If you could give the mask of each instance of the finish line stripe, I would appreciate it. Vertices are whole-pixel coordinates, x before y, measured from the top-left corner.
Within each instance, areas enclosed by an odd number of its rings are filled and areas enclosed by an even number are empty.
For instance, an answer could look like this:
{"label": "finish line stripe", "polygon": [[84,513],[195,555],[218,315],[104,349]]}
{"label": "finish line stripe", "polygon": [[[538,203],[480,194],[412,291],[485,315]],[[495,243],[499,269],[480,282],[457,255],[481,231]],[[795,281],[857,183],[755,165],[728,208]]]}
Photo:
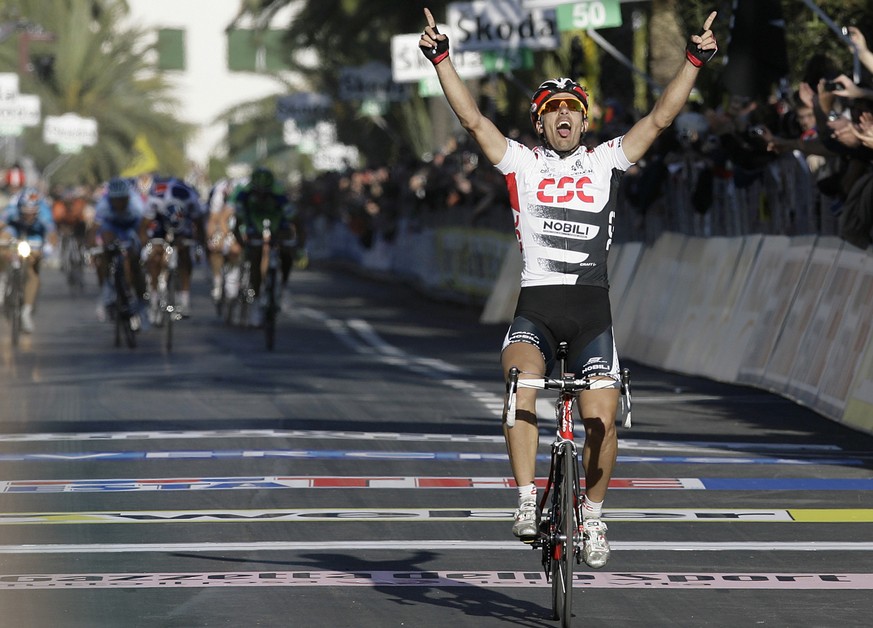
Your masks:
{"label": "finish line stripe", "polygon": [[[296,542],[276,541],[254,542],[153,543],[129,544],[56,544],[0,545],[0,554],[75,554],[116,553],[218,552],[341,550],[392,550],[487,551],[521,551],[530,552],[530,546],[516,541],[409,540],[393,540],[389,541],[316,541]],[[873,551],[873,542],[691,542],[645,541],[627,542],[615,541],[610,543],[612,551],[734,552],[739,551],[795,551],[802,552],[817,551],[844,552]]]}
{"label": "finish line stripe", "polygon": [[[503,434],[491,435],[347,431],[309,430],[241,429],[237,430],[188,430],[46,433],[0,434],[0,442],[109,441],[215,439],[271,438],[405,442],[463,442],[504,443]],[[842,447],[827,444],[700,441],[664,441],[629,439],[619,439],[619,449],[690,451],[698,451],[714,449],[737,451],[814,451],[831,452],[842,451]],[[551,434],[553,430],[543,429],[540,433]]]}
{"label": "finish line stripe", "polygon": [[[550,586],[541,571],[354,571],[302,570],[298,571],[269,571],[130,573],[11,574],[0,576],[0,589],[11,590],[102,588],[128,589],[193,587],[198,588],[272,586],[298,587],[305,586],[402,587],[471,587],[525,588]],[[873,590],[873,573],[759,573],[739,572],[717,573],[698,572],[636,573],[590,573],[578,572],[574,575],[574,588],[673,588],[691,590],[710,589]]]}
{"label": "finish line stripe", "polygon": [[[215,460],[250,459],[279,459],[386,460],[446,461],[482,462],[509,461],[507,453],[407,451],[380,451],[251,449],[253,450],[191,450],[76,452],[66,453],[0,453],[0,462],[95,461],[168,460],[208,459]],[[813,454],[802,458],[727,456],[618,456],[618,463],[708,464],[811,465],[861,466],[865,462],[858,458],[835,458],[817,457]],[[550,454],[538,454],[537,460],[543,462],[550,461]]]}
{"label": "finish line stripe", "polygon": [[[475,509],[459,508],[439,508],[325,509],[306,508],[302,509],[256,509],[187,511],[183,510],[169,510],[0,513],[0,525],[98,524],[127,523],[182,523],[277,522],[294,523],[317,522],[382,522],[393,521],[416,522],[496,522],[512,520],[514,509],[484,508]],[[752,509],[736,510],[714,509],[652,509],[605,509],[602,518],[612,521],[704,522],[791,522],[818,523],[873,522],[873,509]]]}
{"label": "finish line stripe", "polygon": [[[130,491],[276,489],[306,488],[337,489],[497,489],[517,487],[513,478],[507,477],[493,477],[341,476],[283,476],[271,477],[132,479],[62,480],[24,480],[0,481],[0,493],[116,492],[126,492]],[[610,481],[609,487],[616,489],[670,490],[697,490],[705,488],[699,479],[692,478],[615,478]],[[545,488],[547,478],[539,478],[535,481],[539,488]]]}
{"label": "finish line stripe", "polygon": [[[64,493],[77,492],[191,491],[196,490],[250,490],[316,488],[327,489],[499,489],[516,487],[514,480],[508,477],[371,476],[264,476],[252,477],[162,478],[28,480],[16,480],[0,481],[0,494]],[[860,491],[873,490],[873,478],[613,478],[608,485],[612,489],[667,490],[791,490],[795,491],[848,490]],[[546,478],[539,478],[535,481],[540,489],[545,486]]]}

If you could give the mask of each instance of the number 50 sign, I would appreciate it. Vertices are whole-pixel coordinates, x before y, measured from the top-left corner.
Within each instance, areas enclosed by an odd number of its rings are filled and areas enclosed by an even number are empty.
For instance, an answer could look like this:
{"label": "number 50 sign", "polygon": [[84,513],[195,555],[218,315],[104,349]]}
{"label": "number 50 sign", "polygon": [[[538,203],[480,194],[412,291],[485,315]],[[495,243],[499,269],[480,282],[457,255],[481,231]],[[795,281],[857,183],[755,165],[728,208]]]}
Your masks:
{"label": "number 50 sign", "polygon": [[619,0],[593,0],[561,5],[556,8],[557,23],[559,31],[586,29],[595,29],[616,27],[622,24]]}

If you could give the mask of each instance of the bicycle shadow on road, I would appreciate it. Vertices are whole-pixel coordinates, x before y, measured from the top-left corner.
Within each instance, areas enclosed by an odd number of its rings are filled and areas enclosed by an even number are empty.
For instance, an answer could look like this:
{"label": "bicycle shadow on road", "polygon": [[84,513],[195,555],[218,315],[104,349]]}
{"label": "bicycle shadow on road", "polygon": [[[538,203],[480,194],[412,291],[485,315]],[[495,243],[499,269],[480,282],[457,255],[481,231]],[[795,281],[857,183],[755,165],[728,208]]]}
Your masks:
{"label": "bicycle shadow on road", "polygon": [[[446,586],[421,582],[410,586],[384,585],[374,584],[373,589],[380,592],[390,601],[403,606],[428,605],[456,609],[466,617],[495,618],[506,624],[529,627],[554,626],[550,608],[505,594],[486,586],[469,585],[465,586]],[[301,559],[309,561],[320,569],[335,570],[352,573],[394,572],[416,576],[426,581],[429,575],[435,576],[434,570],[420,567],[440,557],[438,553],[426,551],[416,551],[404,559],[393,558],[385,561],[363,559],[355,555],[322,553],[301,555]],[[539,589],[544,600],[549,596],[548,589]],[[441,625],[453,622],[442,615]],[[460,569],[454,571],[463,572],[476,571]]]}
{"label": "bicycle shadow on road", "polygon": [[[492,618],[506,624],[530,628],[554,627],[550,607],[514,596],[526,594],[548,601],[549,589],[544,587],[513,589],[510,596],[492,588],[473,584],[448,586],[439,584],[440,579],[434,569],[428,569],[422,566],[442,557],[439,553],[428,551],[415,551],[402,558],[395,557],[385,560],[369,560],[352,554],[330,553],[311,553],[287,560],[262,560],[254,558],[241,558],[213,557],[200,554],[173,554],[178,556],[227,562],[287,565],[296,570],[314,570],[332,572],[360,580],[372,579],[374,583],[371,588],[380,593],[389,601],[399,606],[410,607],[427,605],[457,610],[465,617],[471,618],[471,625],[479,625],[474,618]],[[378,584],[378,575],[395,574],[409,579],[412,584]],[[439,625],[454,624],[461,627],[459,620],[439,615]],[[430,625],[425,617],[416,617],[416,626]],[[459,573],[472,573],[473,569],[455,569]],[[344,586],[341,578],[337,577],[337,586]]]}

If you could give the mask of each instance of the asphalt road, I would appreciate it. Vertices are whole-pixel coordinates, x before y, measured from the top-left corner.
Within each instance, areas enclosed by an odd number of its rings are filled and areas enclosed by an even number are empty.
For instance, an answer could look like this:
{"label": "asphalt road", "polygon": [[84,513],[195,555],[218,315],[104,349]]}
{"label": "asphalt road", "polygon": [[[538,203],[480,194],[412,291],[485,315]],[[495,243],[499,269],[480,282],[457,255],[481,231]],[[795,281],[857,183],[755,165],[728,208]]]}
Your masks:
{"label": "asphalt road", "polygon": [[[398,284],[363,279],[348,271],[315,267],[292,277],[293,306],[281,316],[276,350],[267,352],[260,330],[229,328],[215,318],[201,266],[193,299],[193,317],[178,324],[175,347],[168,353],[158,328],[141,331],[137,349],[115,348],[110,326],[95,319],[96,288],[91,277],[85,295],[71,296],[57,270],[46,268],[36,333],[12,350],[5,320],[0,328],[0,627],[387,626],[555,626],[538,554],[510,537],[510,518],[515,499],[499,428],[502,387],[496,358],[504,326],[479,325],[477,309],[438,302]],[[868,626],[873,608],[873,437],[854,432],[769,393],[671,374],[631,364],[635,396],[635,427],[620,430],[621,458],[606,505],[614,556],[604,570],[579,569],[575,601],[578,626]],[[551,426],[547,406],[541,413],[542,455],[546,455]]]}

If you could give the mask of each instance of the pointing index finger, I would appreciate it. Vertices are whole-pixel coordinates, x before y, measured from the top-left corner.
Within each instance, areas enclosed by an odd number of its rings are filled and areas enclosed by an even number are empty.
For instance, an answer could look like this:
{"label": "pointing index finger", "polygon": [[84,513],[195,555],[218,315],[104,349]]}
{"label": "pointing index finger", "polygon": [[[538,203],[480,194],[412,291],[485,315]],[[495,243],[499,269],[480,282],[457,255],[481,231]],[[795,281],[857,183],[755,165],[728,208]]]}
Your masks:
{"label": "pointing index finger", "polygon": [[717,11],[712,11],[706,20],[703,26],[703,30],[705,31],[709,30],[717,15]]}

